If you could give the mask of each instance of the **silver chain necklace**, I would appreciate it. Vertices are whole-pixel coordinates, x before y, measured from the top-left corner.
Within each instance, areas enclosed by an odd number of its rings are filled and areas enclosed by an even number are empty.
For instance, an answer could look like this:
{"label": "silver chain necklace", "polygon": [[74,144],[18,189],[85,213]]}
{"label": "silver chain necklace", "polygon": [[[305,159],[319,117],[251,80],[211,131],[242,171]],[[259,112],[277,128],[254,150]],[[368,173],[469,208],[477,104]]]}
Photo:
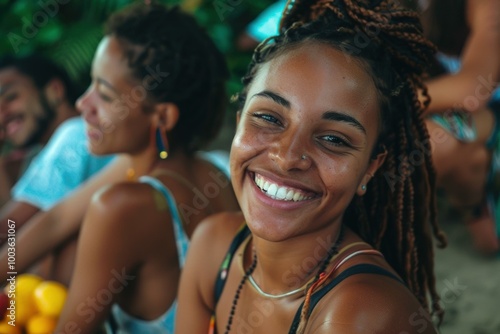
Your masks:
{"label": "silver chain necklace", "polygon": [[258,285],[253,278],[251,274],[250,276],[249,274],[248,279],[251,284],[256,290],[259,294],[265,297],[273,299],[278,299],[290,296],[302,291],[307,287],[307,284],[297,289],[284,293],[275,295],[264,292]]}

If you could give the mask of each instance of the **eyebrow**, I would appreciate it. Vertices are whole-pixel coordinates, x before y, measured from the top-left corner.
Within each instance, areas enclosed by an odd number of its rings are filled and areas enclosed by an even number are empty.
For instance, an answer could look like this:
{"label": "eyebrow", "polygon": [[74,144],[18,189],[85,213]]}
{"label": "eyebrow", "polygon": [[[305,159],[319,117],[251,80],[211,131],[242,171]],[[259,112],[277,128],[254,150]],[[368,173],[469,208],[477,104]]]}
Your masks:
{"label": "eyebrow", "polygon": [[282,97],[270,91],[265,90],[252,96],[251,98],[258,97],[264,97],[272,100],[278,104],[288,109],[290,109],[291,105],[289,101]]}
{"label": "eyebrow", "polygon": [[[335,111],[328,111],[323,114],[322,119],[334,121],[347,123],[353,126],[361,131],[366,135],[366,130],[359,121],[352,117],[344,113]],[[291,104],[289,101],[273,92],[265,90],[252,96],[251,98],[258,97],[262,97],[270,99],[284,107],[290,110]]]}
{"label": "eyebrow", "polygon": [[333,111],[328,111],[323,114],[322,118],[326,120],[330,120],[335,121],[347,123],[351,125],[360,130],[366,135],[366,130],[359,121],[352,117],[344,113]]}
{"label": "eyebrow", "polygon": [[110,83],[101,78],[97,78],[98,83],[99,83],[107,87],[117,94],[119,94],[118,90],[113,87]]}

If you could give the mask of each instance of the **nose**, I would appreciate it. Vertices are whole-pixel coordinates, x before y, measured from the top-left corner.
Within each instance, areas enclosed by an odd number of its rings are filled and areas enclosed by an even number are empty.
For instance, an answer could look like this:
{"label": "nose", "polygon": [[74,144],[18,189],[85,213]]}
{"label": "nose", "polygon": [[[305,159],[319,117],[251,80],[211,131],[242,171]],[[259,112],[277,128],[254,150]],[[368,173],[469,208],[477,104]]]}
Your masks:
{"label": "nose", "polygon": [[96,118],[97,114],[94,102],[93,101],[93,92],[91,87],[89,87],[84,93],[83,95],[78,98],[76,102],[76,106],[77,110],[81,113],[85,121],[89,123],[93,123],[92,120]]}
{"label": "nose", "polygon": [[312,165],[312,159],[308,152],[309,152],[309,144],[310,140],[308,140],[307,136],[299,131],[294,131],[289,129],[280,134],[279,138],[272,142],[269,149],[269,153],[270,159],[276,163],[282,171],[302,170],[306,170]]}

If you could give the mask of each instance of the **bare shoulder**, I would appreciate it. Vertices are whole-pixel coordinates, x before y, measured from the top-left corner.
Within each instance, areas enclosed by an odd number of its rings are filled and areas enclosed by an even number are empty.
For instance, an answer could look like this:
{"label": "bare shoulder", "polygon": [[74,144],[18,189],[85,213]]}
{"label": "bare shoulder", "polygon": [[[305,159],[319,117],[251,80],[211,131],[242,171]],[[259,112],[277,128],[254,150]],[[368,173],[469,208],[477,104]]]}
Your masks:
{"label": "bare shoulder", "polygon": [[243,216],[241,212],[222,212],[210,216],[203,220],[199,225],[195,231],[193,236],[193,240],[196,238],[207,238],[212,239],[217,238],[217,240],[230,238],[234,237],[237,230],[241,227],[244,222]]}
{"label": "bare shoulder", "polygon": [[126,217],[137,212],[138,207],[143,212],[152,207],[156,204],[152,200],[153,189],[149,185],[143,183],[123,182],[103,187],[92,196],[91,209],[98,210],[102,210],[108,214],[106,215],[119,215]]}
{"label": "bare shoulder", "polygon": [[206,305],[210,305],[214,299],[213,296],[213,290],[218,272],[231,243],[237,232],[244,222],[243,215],[239,212],[225,212],[210,216],[200,223],[196,229],[193,235],[188,253],[187,268],[187,272],[191,273],[197,282],[201,297]]}
{"label": "bare shoulder", "polygon": [[210,266],[218,266],[222,260],[238,230],[244,223],[243,215],[239,212],[223,212],[208,217],[201,222],[196,229],[193,235],[191,245],[193,256],[201,256],[204,254],[210,254],[210,257],[205,260],[212,265]]}
{"label": "bare shoulder", "polygon": [[408,334],[418,333],[433,334],[437,333],[428,314],[409,290],[401,283],[389,277],[367,274],[360,274],[347,279],[326,295],[318,305],[311,317],[309,325],[310,333],[347,333],[351,334],[360,333],[387,333]]}
{"label": "bare shoulder", "polygon": [[130,235],[134,236],[136,240],[142,237],[149,237],[147,231],[155,231],[155,225],[165,225],[165,221],[169,221],[168,206],[164,199],[158,198],[162,196],[148,185],[141,183],[122,182],[101,188],[92,198],[85,221],[86,225],[93,226],[93,229],[108,230],[115,236],[121,236]]}

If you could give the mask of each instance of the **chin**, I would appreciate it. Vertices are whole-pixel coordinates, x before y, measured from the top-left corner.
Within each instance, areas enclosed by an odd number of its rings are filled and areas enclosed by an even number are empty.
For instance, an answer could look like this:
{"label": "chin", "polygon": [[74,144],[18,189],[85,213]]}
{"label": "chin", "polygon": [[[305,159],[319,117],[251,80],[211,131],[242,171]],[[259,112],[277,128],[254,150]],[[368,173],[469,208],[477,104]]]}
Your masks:
{"label": "chin", "polygon": [[21,135],[20,136],[16,136],[12,138],[7,138],[7,139],[15,148],[22,149],[28,148],[33,145],[37,143],[35,142],[34,142],[29,139],[29,136],[25,136]]}
{"label": "chin", "polygon": [[102,156],[112,154],[112,152],[107,152],[109,151],[101,147],[97,147],[92,145],[88,145],[89,152],[94,155],[98,156]]}

